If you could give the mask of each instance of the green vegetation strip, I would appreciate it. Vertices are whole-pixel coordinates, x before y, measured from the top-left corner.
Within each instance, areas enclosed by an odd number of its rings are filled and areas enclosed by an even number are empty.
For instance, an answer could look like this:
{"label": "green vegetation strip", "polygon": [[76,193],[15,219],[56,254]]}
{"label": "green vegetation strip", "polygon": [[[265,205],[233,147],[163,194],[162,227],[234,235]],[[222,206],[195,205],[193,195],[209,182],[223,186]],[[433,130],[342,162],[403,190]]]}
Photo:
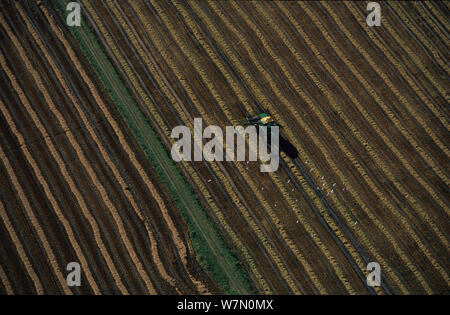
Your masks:
{"label": "green vegetation strip", "polygon": [[[137,141],[176,203],[188,225],[194,250],[200,262],[216,282],[229,294],[249,294],[253,291],[244,273],[239,267],[239,262],[232,254],[210,220],[209,220],[189,186],[184,179],[133,98],[100,45],[90,27],[83,21],[81,27],[69,27],[72,34],[77,41],[81,49],[93,67],[102,84],[135,136]],[[52,0],[65,21],[67,14],[66,7],[70,0]]]}

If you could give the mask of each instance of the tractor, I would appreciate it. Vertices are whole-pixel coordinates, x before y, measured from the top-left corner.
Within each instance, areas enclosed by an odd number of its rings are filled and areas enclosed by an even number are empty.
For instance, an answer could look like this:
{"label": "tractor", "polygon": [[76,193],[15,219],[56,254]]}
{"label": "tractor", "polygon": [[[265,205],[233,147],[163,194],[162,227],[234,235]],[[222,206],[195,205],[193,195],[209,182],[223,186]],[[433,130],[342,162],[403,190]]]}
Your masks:
{"label": "tractor", "polygon": [[255,117],[252,117],[246,116],[247,121],[244,125],[264,126],[270,127],[275,126],[280,126],[273,120],[272,116],[264,112]]}
{"label": "tractor", "polygon": [[[266,111],[261,113],[255,117],[250,117],[246,115],[247,122],[245,124],[246,126],[250,125],[259,126],[264,126],[268,127],[268,132],[270,135],[270,127],[277,126],[281,128],[282,127],[279,123],[275,122],[271,115]],[[284,152],[292,159],[298,158],[298,152],[296,148],[286,139],[280,134],[279,142],[280,150]],[[270,137],[269,140],[270,143]]]}

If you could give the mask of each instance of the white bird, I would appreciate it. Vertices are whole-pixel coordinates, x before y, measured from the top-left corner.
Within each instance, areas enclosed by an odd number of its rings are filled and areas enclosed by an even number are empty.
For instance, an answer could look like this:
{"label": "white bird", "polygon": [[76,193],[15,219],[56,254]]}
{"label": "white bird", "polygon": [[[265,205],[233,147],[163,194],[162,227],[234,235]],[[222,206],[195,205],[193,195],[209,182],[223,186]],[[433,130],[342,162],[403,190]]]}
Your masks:
{"label": "white bird", "polygon": [[210,178],[208,181],[208,183],[212,181]]}

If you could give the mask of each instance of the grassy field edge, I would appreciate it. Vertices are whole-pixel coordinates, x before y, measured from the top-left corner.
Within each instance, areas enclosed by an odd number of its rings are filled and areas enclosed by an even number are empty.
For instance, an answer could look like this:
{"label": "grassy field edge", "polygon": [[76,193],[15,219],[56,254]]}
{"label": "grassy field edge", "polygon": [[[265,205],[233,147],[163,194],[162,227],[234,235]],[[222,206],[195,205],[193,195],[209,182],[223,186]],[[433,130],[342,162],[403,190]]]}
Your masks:
{"label": "grassy field edge", "polygon": [[[195,253],[203,267],[207,270],[209,274],[223,289],[227,294],[245,294],[252,293],[251,285],[244,272],[239,269],[239,263],[213,225],[200,205],[191,188],[186,182],[170,157],[154,131],[134,100],[90,28],[84,20],[81,27],[73,27],[69,28],[84,54],[94,69],[96,74],[130,129],[161,180],[168,190],[187,223]],[[64,21],[67,15],[66,6],[69,0],[53,0],[54,4]],[[217,262],[218,259],[227,260],[234,270],[223,270]],[[230,277],[239,282],[246,290],[239,289],[231,284]],[[214,244],[214,250],[209,246],[206,237]]]}

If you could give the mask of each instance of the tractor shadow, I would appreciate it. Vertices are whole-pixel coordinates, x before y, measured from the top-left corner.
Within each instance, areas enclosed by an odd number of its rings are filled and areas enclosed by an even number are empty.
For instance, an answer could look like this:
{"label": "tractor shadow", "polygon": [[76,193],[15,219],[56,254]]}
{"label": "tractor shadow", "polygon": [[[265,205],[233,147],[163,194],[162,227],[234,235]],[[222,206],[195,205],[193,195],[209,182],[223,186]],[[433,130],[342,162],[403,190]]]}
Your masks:
{"label": "tractor shadow", "polygon": [[[298,151],[293,144],[281,135],[279,137],[279,143],[280,153],[281,151],[283,152],[293,160],[297,158],[298,156]],[[271,137],[268,137],[268,145],[270,148],[271,142]]]}
{"label": "tractor shadow", "polygon": [[279,138],[280,144],[280,151],[282,151],[293,160],[297,158],[298,156],[298,150],[294,147],[295,146],[282,136],[280,134],[280,140]]}

